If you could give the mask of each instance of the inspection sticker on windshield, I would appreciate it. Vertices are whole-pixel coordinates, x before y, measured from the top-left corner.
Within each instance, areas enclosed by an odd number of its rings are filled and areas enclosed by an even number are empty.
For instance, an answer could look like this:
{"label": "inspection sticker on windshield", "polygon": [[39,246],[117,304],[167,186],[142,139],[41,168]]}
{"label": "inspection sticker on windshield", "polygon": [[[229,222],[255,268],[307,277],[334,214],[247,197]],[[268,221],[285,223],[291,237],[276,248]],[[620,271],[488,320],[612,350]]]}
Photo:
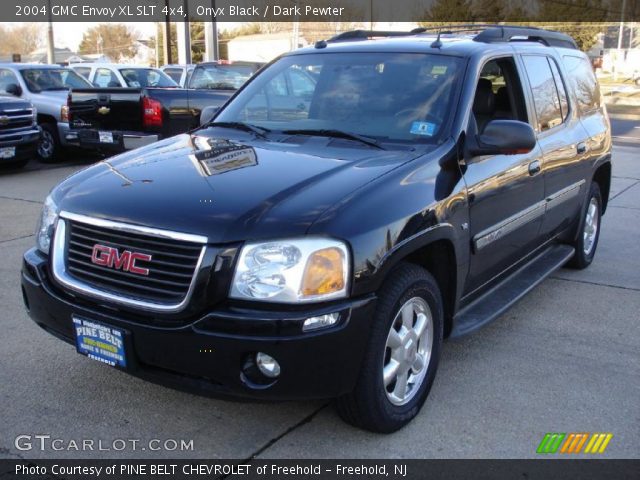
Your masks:
{"label": "inspection sticker on windshield", "polygon": [[426,122],[416,121],[412,123],[410,133],[416,135],[433,136],[435,132],[436,126],[434,123]]}
{"label": "inspection sticker on windshield", "polygon": [[94,321],[76,317],[73,317],[74,328],[75,332],[77,351],[82,354],[86,355],[90,358],[114,366],[126,367],[126,362],[123,331]]}

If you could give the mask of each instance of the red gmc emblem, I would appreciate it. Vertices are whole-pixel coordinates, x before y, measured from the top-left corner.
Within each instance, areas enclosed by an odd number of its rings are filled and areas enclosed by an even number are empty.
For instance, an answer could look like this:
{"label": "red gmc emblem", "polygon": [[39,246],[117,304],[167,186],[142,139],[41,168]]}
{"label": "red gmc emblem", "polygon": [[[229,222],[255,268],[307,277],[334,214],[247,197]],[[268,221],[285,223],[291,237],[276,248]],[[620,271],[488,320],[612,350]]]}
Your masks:
{"label": "red gmc emblem", "polygon": [[93,248],[91,260],[94,264],[145,276],[149,274],[149,269],[136,266],[136,261],[151,261],[153,256],[127,250],[121,253],[115,248],[99,244],[95,244]]}

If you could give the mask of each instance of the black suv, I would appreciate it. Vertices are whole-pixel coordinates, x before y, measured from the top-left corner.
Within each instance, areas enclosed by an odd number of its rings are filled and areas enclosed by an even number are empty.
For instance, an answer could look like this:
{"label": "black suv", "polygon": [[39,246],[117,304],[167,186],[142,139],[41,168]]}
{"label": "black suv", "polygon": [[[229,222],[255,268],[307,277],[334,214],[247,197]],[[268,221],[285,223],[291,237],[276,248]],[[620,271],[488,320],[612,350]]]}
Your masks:
{"label": "black suv", "polygon": [[543,30],[498,26],[474,32],[350,32],[280,57],[243,86],[216,116],[198,129],[101,162],[61,182],[47,198],[37,232],[37,246],[25,254],[21,281],[26,307],[36,323],[89,357],[145,378],[206,393],[270,399],[333,397],[344,420],[372,431],[391,432],[411,421],[425,401],[435,376],[444,337],[466,334],[494,319],[546,277],[565,264],[583,269],[591,263],[597,246],[601,216],[606,209],[611,177],[611,140],[609,122],[589,60],[567,35]]}

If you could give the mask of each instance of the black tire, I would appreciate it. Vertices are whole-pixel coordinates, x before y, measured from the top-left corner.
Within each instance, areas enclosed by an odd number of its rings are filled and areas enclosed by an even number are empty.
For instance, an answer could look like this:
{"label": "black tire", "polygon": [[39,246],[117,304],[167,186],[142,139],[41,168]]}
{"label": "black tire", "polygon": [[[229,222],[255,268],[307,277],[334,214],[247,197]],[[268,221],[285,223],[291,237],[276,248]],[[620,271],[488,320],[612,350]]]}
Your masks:
{"label": "black tire", "polygon": [[[601,227],[602,203],[601,192],[598,184],[594,180],[591,184],[585,204],[580,213],[578,232],[576,239],[572,244],[575,249],[575,253],[566,266],[576,269],[585,269],[592,263],[598,244]],[[595,214],[596,224],[595,235],[591,244],[588,240],[588,235],[584,232],[591,225],[587,221],[591,205],[595,205]]]}
{"label": "black tire", "polygon": [[39,160],[44,163],[53,163],[57,161],[60,153],[61,147],[56,124],[52,123],[43,123],[41,125],[42,133],[40,141],[37,148],[37,156]]}
{"label": "black tire", "polygon": [[[435,378],[439,360],[443,336],[443,310],[441,293],[435,279],[424,269],[412,264],[401,264],[392,273],[378,292],[378,302],[367,349],[360,374],[354,390],[350,393],[336,400],[337,411],[343,420],[357,427],[380,433],[391,433],[403,427],[416,416],[426,399]],[[432,321],[432,345],[430,358],[426,366],[426,373],[407,404],[398,405],[391,402],[388,392],[389,387],[384,386],[382,367],[388,360],[390,352],[386,342],[391,329],[396,323],[401,307],[415,298],[423,299],[430,310]]]}

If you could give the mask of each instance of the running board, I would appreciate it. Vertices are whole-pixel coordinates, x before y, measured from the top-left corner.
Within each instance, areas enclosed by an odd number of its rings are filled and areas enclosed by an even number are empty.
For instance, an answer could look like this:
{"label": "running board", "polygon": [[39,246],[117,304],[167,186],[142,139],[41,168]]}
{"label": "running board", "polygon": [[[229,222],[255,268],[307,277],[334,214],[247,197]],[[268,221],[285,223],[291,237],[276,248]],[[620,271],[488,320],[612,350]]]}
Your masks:
{"label": "running board", "polygon": [[572,246],[557,244],[547,249],[525,264],[496,286],[459,312],[454,318],[454,326],[449,338],[456,338],[472,332],[494,320],[506,311],[525,295],[568,261],[575,254]]}

